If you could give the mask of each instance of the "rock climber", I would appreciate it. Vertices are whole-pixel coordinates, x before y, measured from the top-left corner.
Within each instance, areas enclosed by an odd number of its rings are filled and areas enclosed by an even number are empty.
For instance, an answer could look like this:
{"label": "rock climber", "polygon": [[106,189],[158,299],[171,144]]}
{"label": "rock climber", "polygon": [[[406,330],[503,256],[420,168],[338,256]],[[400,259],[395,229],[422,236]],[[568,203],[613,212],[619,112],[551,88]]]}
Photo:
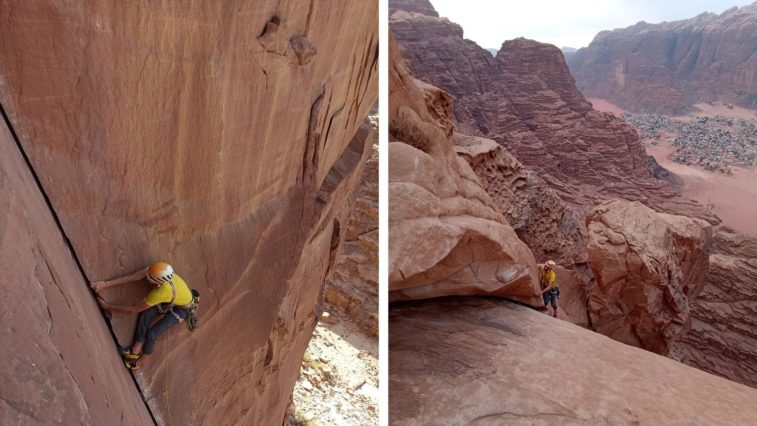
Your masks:
{"label": "rock climber", "polygon": [[556,274],[554,270],[557,264],[552,260],[548,260],[543,264],[539,265],[539,275],[543,299],[545,308],[549,311],[549,304],[552,308],[553,316],[557,318],[557,312],[558,306],[557,302],[560,294],[559,288],[556,282]]}
{"label": "rock climber", "polygon": [[[161,334],[171,327],[187,319],[193,300],[192,292],[183,279],[175,273],[170,264],[159,262],[148,267],[112,280],[93,282],[90,287],[98,294],[97,298],[99,305],[106,310],[127,314],[132,314],[141,312],[131,348],[118,348],[128,369],[138,369],[145,356],[152,353],[157,339]],[[136,282],[145,277],[149,282],[155,286],[145,297],[133,306],[125,306],[108,304],[99,294],[102,290],[123,284]],[[152,321],[161,314],[161,319],[151,326]]]}

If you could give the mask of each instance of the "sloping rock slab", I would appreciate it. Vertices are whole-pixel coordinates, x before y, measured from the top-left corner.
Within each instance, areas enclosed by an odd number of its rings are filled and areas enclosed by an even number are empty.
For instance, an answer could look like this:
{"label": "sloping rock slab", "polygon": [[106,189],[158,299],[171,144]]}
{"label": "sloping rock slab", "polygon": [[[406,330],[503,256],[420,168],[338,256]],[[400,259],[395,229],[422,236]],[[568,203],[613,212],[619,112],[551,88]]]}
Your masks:
{"label": "sloping rock slab", "polygon": [[389,396],[390,424],[398,426],[425,424],[448,425],[752,425],[757,423],[757,390],[715,376],[641,349],[625,345],[567,322],[558,320],[506,301],[480,298],[446,298],[397,304],[390,309]]}

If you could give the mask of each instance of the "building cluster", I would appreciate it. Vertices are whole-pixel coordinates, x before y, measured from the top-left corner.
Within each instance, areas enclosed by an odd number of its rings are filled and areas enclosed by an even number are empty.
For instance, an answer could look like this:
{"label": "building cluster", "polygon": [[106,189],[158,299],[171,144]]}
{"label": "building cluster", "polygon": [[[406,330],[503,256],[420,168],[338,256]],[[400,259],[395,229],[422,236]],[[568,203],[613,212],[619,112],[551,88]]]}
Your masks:
{"label": "building cluster", "polygon": [[753,168],[757,158],[757,123],[744,119],[719,116],[712,117],[698,116],[689,121],[677,120],[660,114],[635,114],[625,113],[622,118],[636,130],[642,139],[650,141],[653,146],[662,138],[667,137],[669,142],[676,146],[677,150],[672,156],[673,160],[683,164],[700,166],[707,170],[730,173],[733,166],[740,167]]}

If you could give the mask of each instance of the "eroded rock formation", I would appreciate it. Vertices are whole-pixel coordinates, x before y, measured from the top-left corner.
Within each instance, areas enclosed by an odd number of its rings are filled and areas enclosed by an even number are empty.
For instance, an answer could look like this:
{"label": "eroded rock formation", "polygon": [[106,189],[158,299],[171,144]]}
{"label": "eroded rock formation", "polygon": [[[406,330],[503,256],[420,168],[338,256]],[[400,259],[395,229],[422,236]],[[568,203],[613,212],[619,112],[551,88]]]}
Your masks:
{"label": "eroded rock formation", "polygon": [[342,317],[347,318],[368,336],[378,337],[378,255],[379,251],[378,242],[379,235],[378,224],[379,211],[378,204],[378,121],[374,121],[373,148],[363,169],[360,185],[356,192],[347,226],[345,240],[337,254],[335,267],[326,287],[325,300],[333,306],[342,310]]}
{"label": "eroded rock formation", "polygon": [[757,55],[754,50],[757,45],[757,3],[739,8],[734,7],[719,15],[704,13],[690,19],[656,24],[641,22],[626,28],[600,32],[588,47],[580,49],[570,57],[569,64],[581,91],[588,96],[606,99],[630,111],[664,113],[680,113],[690,109],[692,104],[704,101],[723,101],[750,108],[757,108]]}
{"label": "eroded rock formation", "polygon": [[696,203],[681,198],[668,183],[655,178],[647,163],[647,157],[634,130],[618,118],[592,109],[577,88],[560,50],[554,46],[525,39],[518,39],[505,42],[495,57],[473,42],[463,38],[462,28],[446,19],[419,12],[419,8],[406,6],[407,1],[392,3],[398,11],[390,16],[390,27],[402,49],[404,59],[415,77],[449,92],[455,99],[454,121],[460,132],[490,138],[508,149],[527,167],[537,172],[546,185],[555,190],[564,201],[582,215],[599,202],[613,198],[620,198],[640,201],[659,211],[701,218],[714,223],[719,222],[709,211]]}
{"label": "eroded rock formation", "polygon": [[[74,388],[62,383],[54,393],[47,376],[33,375],[34,365],[8,371],[15,386],[2,392],[18,393],[40,389],[51,410],[69,402],[83,413],[61,416],[65,423],[86,422],[87,411],[96,424],[119,422],[98,414],[99,406],[110,403],[114,414],[122,403],[125,422],[136,424],[150,423],[134,405],[138,390],[124,377],[119,360],[111,354],[116,343],[102,335],[104,325],[84,282],[116,277],[157,260],[167,260],[202,295],[201,328],[190,334],[181,326],[164,335],[136,379],[158,424],[280,424],[308,341],[319,313],[317,304],[339,245],[344,241],[348,199],[359,180],[362,163],[371,150],[370,128],[361,126],[377,95],[377,6],[372,2],[345,0],[319,5],[270,1],[238,1],[232,9],[213,2],[191,1],[185,4],[79,0],[67,2],[0,2],[0,100],[87,278],[51,267],[51,274],[61,286],[79,286],[75,321],[54,314],[67,303],[53,293],[47,295],[50,317],[39,303],[30,320],[36,329],[82,328],[90,334],[75,347],[58,349],[75,381],[104,391],[87,406]],[[136,318],[114,313],[112,325],[119,342],[128,345]],[[145,290],[130,287],[104,295],[110,301],[136,301]],[[20,267],[44,275],[48,256],[41,250],[33,262]],[[28,276],[16,272],[2,284],[10,289],[29,283]],[[52,348],[47,353],[62,380],[67,380],[64,368]],[[68,366],[86,363],[96,370],[91,379]],[[23,342],[10,339],[12,352],[24,350]],[[12,411],[3,411],[1,424],[15,418]]]}
{"label": "eroded rock formation", "polygon": [[502,300],[475,298],[445,298],[394,305],[390,310],[389,325],[389,401],[390,423],[394,425],[444,424],[496,425],[573,424],[703,424],[752,425],[757,417],[757,390],[709,374],[650,352],[619,343],[601,335]]}
{"label": "eroded rock formation", "polygon": [[448,295],[492,294],[515,299],[535,305],[539,304],[538,285],[533,256],[526,245],[520,240],[501,214],[495,210],[494,205],[469,165],[454,152],[450,138],[451,128],[447,114],[452,101],[447,94],[432,86],[418,83],[407,70],[392,38],[390,44],[390,71],[389,218],[389,278],[390,300],[427,298]]}
{"label": "eroded rock formation", "polygon": [[708,259],[713,229],[707,222],[686,217],[657,213],[637,202],[614,200],[597,205],[586,218],[589,237],[588,256],[595,280],[588,303],[588,310],[594,330],[625,343],[666,355],[671,344],[685,335],[691,325],[691,304],[703,287],[708,269]]}
{"label": "eroded rock formation", "polygon": [[[712,269],[705,283],[711,224],[720,222],[707,208],[679,196],[675,181],[648,158],[634,131],[618,118],[592,110],[577,88],[557,47],[522,39],[505,42],[494,57],[464,36],[460,27],[435,13],[427,1],[390,1],[390,24],[412,74],[449,92],[450,100],[426,89],[427,110],[453,142],[455,151],[468,162],[496,207],[539,260],[554,258],[559,262],[558,279],[561,290],[560,305],[570,321],[620,339],[682,360],[690,364],[745,383],[754,370],[752,333],[738,320],[753,308],[742,300],[750,292],[749,284],[737,290],[724,284],[752,276],[743,251],[729,261],[716,254],[711,257]],[[609,237],[595,238],[591,249],[598,256],[590,269],[584,216],[597,204],[616,198],[640,202],[652,209],[626,202],[616,210],[619,218],[643,212],[643,225],[663,232],[652,238],[625,223],[632,240],[641,244],[638,248],[611,235],[618,243],[617,248]],[[632,257],[630,266],[619,261],[625,254]],[[725,280],[729,268],[740,277]],[[594,282],[594,274],[602,275],[603,285]],[[606,263],[607,257],[616,257],[617,264]],[[694,297],[701,292],[702,304]],[[723,302],[735,304],[726,309]],[[731,241],[745,239],[734,236]]]}
{"label": "eroded rock formation", "polygon": [[692,326],[689,332],[681,341],[674,343],[670,356],[687,364],[753,387],[757,388],[757,298],[757,237],[740,234],[726,228],[720,228],[715,232],[706,283],[702,291],[691,305]]}
{"label": "eroded rock formation", "polygon": [[503,213],[520,238],[529,246],[537,259],[558,258],[572,264],[586,262],[586,236],[584,231],[583,220],[574,209],[568,208],[556,192],[548,187],[537,175],[522,165],[515,157],[499,144],[490,139],[455,133],[452,139],[455,151],[469,163],[499,210]]}

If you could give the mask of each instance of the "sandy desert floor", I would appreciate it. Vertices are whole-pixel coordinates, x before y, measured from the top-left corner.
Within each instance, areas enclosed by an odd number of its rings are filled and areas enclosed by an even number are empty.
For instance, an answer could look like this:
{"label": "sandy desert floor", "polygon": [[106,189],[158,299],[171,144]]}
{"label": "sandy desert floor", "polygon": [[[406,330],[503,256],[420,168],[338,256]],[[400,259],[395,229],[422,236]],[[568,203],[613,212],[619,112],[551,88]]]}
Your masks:
{"label": "sandy desert floor", "polygon": [[[676,148],[665,140],[670,138],[663,138],[653,147],[650,141],[643,141],[648,153],[654,157],[659,164],[683,179],[682,195],[710,206],[715,214],[722,219],[724,224],[733,228],[737,231],[757,235],[757,169],[734,168],[732,176],[706,171],[696,167],[677,163],[669,159]],[[728,108],[720,104],[697,104],[698,111],[676,119],[686,120],[697,116],[713,116],[718,115],[757,121],[757,112],[737,107]],[[624,110],[604,99],[588,99],[596,109],[620,116]]]}

